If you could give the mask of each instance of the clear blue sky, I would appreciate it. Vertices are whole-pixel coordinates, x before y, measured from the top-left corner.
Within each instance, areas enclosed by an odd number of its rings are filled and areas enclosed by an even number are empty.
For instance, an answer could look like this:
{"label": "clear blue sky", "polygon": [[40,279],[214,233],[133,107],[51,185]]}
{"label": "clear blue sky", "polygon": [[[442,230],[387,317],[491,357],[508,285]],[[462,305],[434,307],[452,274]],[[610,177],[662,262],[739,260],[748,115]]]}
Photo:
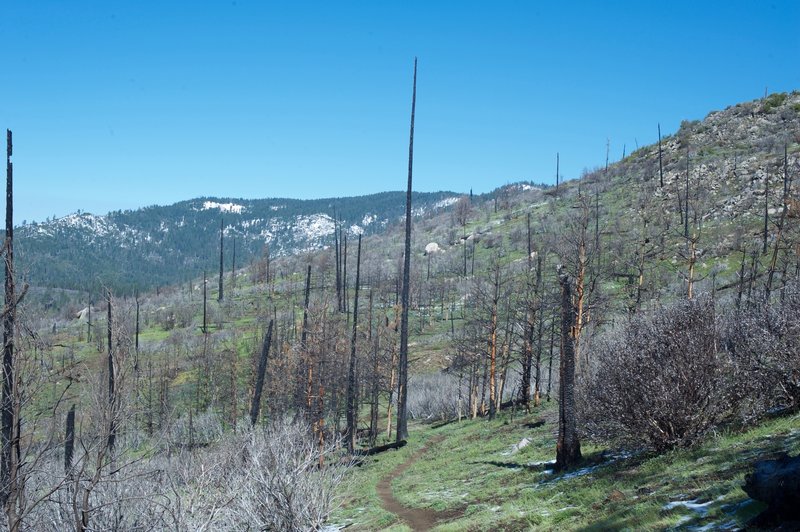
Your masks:
{"label": "clear blue sky", "polygon": [[682,119],[700,119],[710,111],[776,91],[800,90],[800,3],[796,1],[655,2],[415,1],[372,2],[236,1],[149,2],[4,1],[0,18],[0,126],[14,131],[17,223],[81,210],[100,213],[209,195],[228,197],[322,197],[404,189],[405,185],[413,57],[419,57],[414,189],[485,192],[515,180],[554,181],[556,151],[561,153],[563,177],[572,178],[603,163],[608,138],[613,159],[655,140],[658,121],[666,135],[675,131]]}

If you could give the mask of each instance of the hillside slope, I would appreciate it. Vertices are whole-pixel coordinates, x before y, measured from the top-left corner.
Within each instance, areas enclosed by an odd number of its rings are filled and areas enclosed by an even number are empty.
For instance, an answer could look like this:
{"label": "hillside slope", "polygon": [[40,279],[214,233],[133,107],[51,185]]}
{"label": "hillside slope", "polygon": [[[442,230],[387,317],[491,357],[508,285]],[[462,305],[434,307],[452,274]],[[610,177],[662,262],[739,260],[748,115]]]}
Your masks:
{"label": "hillside slope", "polygon": [[[334,219],[355,233],[375,234],[398,222],[404,211],[405,194],[401,192],[387,192],[362,197],[316,199],[318,200],[202,198],[180,202],[169,206],[153,206],[135,210],[114,212],[101,216],[79,213],[40,223],[24,225],[16,232],[16,246],[19,266],[32,285],[85,290],[105,286],[128,293],[186,281],[202,273],[218,269],[219,237],[220,222],[224,224],[227,269],[232,267],[232,239],[236,239],[236,262],[240,266],[261,255],[267,246],[272,257],[301,253],[333,245]],[[414,194],[417,215],[443,208],[455,200],[452,192]]]}

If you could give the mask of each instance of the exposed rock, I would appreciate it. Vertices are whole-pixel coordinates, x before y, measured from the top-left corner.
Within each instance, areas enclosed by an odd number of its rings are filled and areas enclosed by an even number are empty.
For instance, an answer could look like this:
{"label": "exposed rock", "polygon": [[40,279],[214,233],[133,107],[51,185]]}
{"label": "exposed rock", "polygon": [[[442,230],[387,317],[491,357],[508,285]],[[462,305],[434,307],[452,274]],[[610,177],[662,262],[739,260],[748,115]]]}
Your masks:
{"label": "exposed rock", "polygon": [[776,460],[763,460],[755,463],[754,472],[746,476],[743,490],[752,498],[768,504],[768,508],[759,517],[759,522],[800,522],[800,456],[790,457],[785,453]]}

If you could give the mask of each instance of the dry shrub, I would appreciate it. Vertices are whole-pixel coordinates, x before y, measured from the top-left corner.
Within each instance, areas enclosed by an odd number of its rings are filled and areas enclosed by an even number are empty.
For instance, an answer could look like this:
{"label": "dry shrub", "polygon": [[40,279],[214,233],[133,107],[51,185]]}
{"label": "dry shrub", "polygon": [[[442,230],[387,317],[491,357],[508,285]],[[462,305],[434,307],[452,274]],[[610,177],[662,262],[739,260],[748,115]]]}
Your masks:
{"label": "dry shrub", "polygon": [[785,287],[781,299],[770,304],[745,304],[741,310],[732,311],[723,324],[723,337],[724,345],[747,376],[747,382],[753,402],[753,417],[758,417],[764,410],[777,407],[786,407],[792,409],[800,408],[800,318],[800,284],[794,282]]}
{"label": "dry shrub", "polygon": [[732,357],[727,353],[718,349],[718,336],[714,302],[705,296],[696,300],[679,302],[664,308],[652,315],[638,315],[631,318],[620,330],[608,333],[595,343],[596,368],[583,395],[584,428],[590,435],[645,446],[660,451],[679,446],[691,445],[720,424],[733,419],[744,394]]}

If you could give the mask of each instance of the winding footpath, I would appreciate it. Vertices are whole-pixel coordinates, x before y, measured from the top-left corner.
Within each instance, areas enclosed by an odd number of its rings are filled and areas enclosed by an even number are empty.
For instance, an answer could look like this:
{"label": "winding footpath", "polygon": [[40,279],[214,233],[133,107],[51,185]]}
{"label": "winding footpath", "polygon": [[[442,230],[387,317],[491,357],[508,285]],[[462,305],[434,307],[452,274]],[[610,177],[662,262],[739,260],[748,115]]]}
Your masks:
{"label": "winding footpath", "polygon": [[393,480],[403,474],[407,469],[421,458],[428,450],[428,446],[442,441],[444,437],[438,436],[433,438],[411,456],[382,479],[377,486],[377,491],[382,503],[382,507],[387,511],[397,515],[415,531],[426,531],[432,529],[438,522],[454,517],[454,512],[438,512],[431,509],[409,508],[402,505],[393,495],[391,485]]}

